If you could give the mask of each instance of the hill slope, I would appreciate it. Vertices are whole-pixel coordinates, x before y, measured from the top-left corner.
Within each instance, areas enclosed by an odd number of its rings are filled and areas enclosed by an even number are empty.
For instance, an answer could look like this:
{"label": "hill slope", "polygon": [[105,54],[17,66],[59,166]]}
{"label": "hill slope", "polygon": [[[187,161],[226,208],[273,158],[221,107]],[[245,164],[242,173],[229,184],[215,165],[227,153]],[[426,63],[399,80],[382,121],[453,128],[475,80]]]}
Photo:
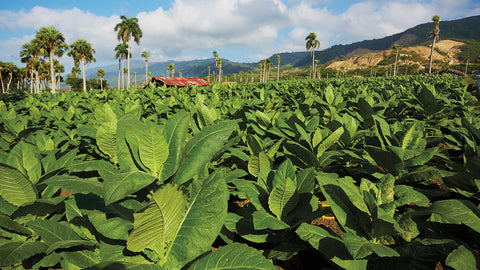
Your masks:
{"label": "hill slope", "polygon": [[[402,47],[410,47],[418,45],[426,45],[430,43],[428,36],[432,28],[431,21],[408,29],[403,32],[379,39],[366,40],[346,45],[335,45],[327,49],[315,52],[315,58],[320,60],[321,64],[340,58],[344,58],[388,50],[392,47],[394,43],[398,43]],[[480,42],[480,15],[456,20],[440,22],[440,40],[452,40],[461,41],[472,40],[476,42]],[[182,61],[150,62],[149,69],[156,77],[166,73],[166,68],[171,63],[175,63],[175,74],[182,72],[184,77],[193,76],[204,77],[208,75],[208,66],[212,73],[215,69],[214,58],[200,60]],[[311,63],[310,53],[306,51],[302,52],[290,52],[278,53],[281,57],[281,65],[291,65],[295,67],[308,67]],[[224,59],[223,62],[223,73],[228,74],[255,69],[258,63],[237,63]],[[118,70],[118,64],[102,67],[105,71],[105,78],[112,87],[117,84]],[[131,61],[132,76],[131,80],[134,81],[133,72],[137,72],[137,81],[142,81],[145,77],[145,61]],[[87,78],[96,77],[97,68],[87,69]],[[276,64],[276,53],[270,57],[272,63]]]}

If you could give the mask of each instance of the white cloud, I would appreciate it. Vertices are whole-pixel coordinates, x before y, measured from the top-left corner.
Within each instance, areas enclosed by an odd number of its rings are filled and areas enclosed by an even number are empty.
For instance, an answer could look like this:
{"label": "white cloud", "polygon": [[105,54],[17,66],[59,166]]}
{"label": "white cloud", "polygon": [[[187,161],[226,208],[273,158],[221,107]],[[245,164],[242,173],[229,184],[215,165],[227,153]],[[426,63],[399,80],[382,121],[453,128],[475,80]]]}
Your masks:
{"label": "white cloud", "polygon": [[[194,0],[174,0],[168,9],[160,8],[136,14],[143,34],[140,45],[132,45],[133,58],[140,59],[141,52],[145,50],[149,51],[151,61],[163,61],[167,60],[212,57],[211,52],[216,49],[222,57],[240,61],[257,61],[251,57],[261,56],[267,57],[275,53],[293,51],[305,51],[305,36],[310,32],[315,32],[321,43],[321,50],[336,44],[345,44],[366,39],[379,38],[399,32],[421,23],[430,22],[432,15],[439,14],[444,20],[480,14],[480,4],[470,0],[428,0],[364,1],[342,0],[350,6],[341,10],[329,8],[329,4],[339,4],[332,0],[315,1],[311,0],[212,0],[207,2]],[[68,9],[50,9],[39,6],[29,9],[16,12],[0,9],[0,31],[11,36],[1,42],[0,60],[9,62],[12,56],[18,61],[18,52],[23,44],[29,41],[40,27],[52,25],[64,34],[69,44],[81,38],[91,43],[96,52],[97,61],[103,64],[115,64],[114,55],[114,48],[118,42],[113,28],[120,20],[119,16],[100,16],[76,8]],[[71,61],[64,55],[62,62]],[[226,51],[230,55],[222,55],[221,51]]]}

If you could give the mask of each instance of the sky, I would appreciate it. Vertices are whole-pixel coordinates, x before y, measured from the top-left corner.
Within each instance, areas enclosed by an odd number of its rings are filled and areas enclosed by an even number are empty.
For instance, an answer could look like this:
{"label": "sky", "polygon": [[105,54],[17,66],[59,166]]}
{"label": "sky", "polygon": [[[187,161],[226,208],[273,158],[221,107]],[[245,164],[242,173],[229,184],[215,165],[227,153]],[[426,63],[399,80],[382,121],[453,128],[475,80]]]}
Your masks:
{"label": "sky", "polygon": [[[97,62],[89,64],[87,68],[116,64],[114,49],[119,42],[113,27],[121,21],[120,15],[138,18],[139,25],[143,33],[140,44],[132,43],[132,60],[145,60],[140,56],[144,50],[150,52],[149,61],[175,61],[212,58],[215,49],[221,58],[237,62],[255,62],[281,52],[305,51],[305,37],[311,32],[315,32],[320,43],[320,50],[339,44],[347,44],[368,39],[379,38],[398,33],[416,25],[429,22],[434,15],[440,15],[441,20],[452,20],[480,14],[480,0],[385,0],[381,1],[337,0],[164,0],[157,1],[151,0],[43,0],[39,1],[29,0],[14,1],[0,0],[0,61],[13,63],[20,67],[24,66],[19,59],[19,52],[22,45],[31,41],[42,26],[53,26],[63,34],[68,44],[72,44],[78,39],[83,39],[92,44]],[[65,55],[59,59],[68,74],[73,66],[73,59]]]}

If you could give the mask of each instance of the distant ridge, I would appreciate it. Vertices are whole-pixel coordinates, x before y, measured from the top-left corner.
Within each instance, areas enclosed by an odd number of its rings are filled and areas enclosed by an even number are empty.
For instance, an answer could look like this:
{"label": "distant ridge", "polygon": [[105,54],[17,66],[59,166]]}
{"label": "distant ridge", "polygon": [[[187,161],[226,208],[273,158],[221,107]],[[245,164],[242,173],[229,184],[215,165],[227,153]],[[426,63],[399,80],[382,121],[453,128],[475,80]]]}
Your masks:
{"label": "distant ridge", "polygon": [[[346,45],[335,45],[327,49],[315,52],[315,59],[318,59],[323,64],[336,59],[350,57],[367,52],[387,50],[391,48],[394,43],[398,43],[402,47],[428,44],[432,41],[428,39],[429,33],[432,29],[431,21],[416,26],[399,33],[378,39],[366,40]],[[448,39],[462,41],[473,40],[480,41],[480,15],[455,20],[447,21],[440,21],[440,39]],[[186,61],[181,61],[149,62],[149,69],[156,77],[166,73],[166,68],[171,63],[175,63],[175,73],[178,77],[178,72],[182,72],[184,77],[194,76],[195,77],[204,77],[208,75],[208,65],[211,69],[210,72],[215,71],[214,58]],[[287,65],[291,65],[295,67],[306,67],[311,65],[310,52],[304,51],[302,52],[290,52],[276,53],[269,57],[274,65],[276,62],[275,56],[280,54],[281,60],[281,66]],[[107,66],[87,69],[86,73],[88,78],[96,77],[96,73],[99,68],[105,69],[105,78],[108,82],[110,86],[116,86],[118,73],[118,64],[114,64]],[[255,69],[259,62],[253,63],[240,63],[232,62],[227,59],[223,59],[223,71],[224,75]],[[131,62],[131,79],[133,82],[133,72],[137,72],[137,81],[145,80],[145,62],[140,60]]]}

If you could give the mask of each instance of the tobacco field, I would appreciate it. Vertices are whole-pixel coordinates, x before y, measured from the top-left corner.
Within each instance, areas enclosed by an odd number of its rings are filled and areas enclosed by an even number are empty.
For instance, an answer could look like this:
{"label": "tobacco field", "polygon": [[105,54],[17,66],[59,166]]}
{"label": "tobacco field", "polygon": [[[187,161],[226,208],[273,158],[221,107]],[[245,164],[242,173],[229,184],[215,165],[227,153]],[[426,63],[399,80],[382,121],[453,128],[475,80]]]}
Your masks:
{"label": "tobacco field", "polygon": [[127,91],[97,90],[79,93],[3,95],[0,102],[0,269],[247,269],[326,269],[420,269],[476,269],[480,267],[480,112],[478,99],[468,91],[463,78],[436,75],[369,78],[307,80],[200,87],[131,89]]}

